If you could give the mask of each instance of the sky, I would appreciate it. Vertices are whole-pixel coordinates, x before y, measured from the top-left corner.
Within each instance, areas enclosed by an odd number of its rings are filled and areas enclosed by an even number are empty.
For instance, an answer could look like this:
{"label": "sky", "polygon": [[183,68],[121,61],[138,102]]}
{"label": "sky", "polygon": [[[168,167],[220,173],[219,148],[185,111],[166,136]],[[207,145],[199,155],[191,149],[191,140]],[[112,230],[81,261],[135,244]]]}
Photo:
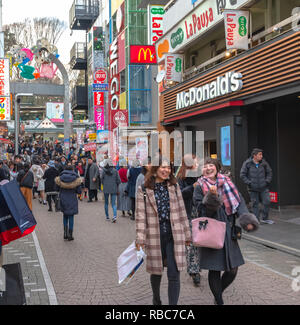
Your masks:
{"label": "sky", "polygon": [[40,18],[45,17],[55,17],[66,22],[68,27],[62,36],[57,46],[59,51],[61,61],[65,64],[69,63],[70,59],[70,52],[72,47],[75,42],[85,42],[85,31],[74,31],[72,37],[70,36],[71,32],[69,28],[69,11],[74,1],[72,0],[2,0],[3,4],[3,25],[4,25],[16,22],[21,22],[28,18],[32,18],[36,17]]}

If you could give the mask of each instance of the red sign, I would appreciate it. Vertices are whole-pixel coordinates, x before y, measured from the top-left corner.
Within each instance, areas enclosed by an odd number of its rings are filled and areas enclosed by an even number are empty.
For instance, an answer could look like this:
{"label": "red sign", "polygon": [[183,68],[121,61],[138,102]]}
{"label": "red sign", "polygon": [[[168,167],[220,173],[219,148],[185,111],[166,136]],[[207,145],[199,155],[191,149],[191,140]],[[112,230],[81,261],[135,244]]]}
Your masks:
{"label": "red sign", "polygon": [[157,59],[155,46],[150,46],[146,45],[142,46],[137,45],[134,45],[130,46],[130,64],[137,64],[156,65],[157,63]]}
{"label": "red sign", "polygon": [[99,70],[95,72],[95,77],[94,75],[95,84],[96,82],[101,83],[105,83],[107,79],[107,75],[106,71],[102,70]]}
{"label": "red sign", "polygon": [[113,112],[112,117],[113,126],[116,128],[119,127],[123,127],[128,125],[128,111],[122,111],[120,110],[116,112]]}
{"label": "red sign", "polygon": [[84,147],[85,152],[89,152],[98,150],[97,149],[97,147],[96,143],[91,143],[89,144],[85,144]]}
{"label": "red sign", "polygon": [[102,92],[95,92],[94,95],[94,106],[104,106],[104,93]]}
{"label": "red sign", "polygon": [[278,203],[278,193],[276,192],[270,192],[270,197],[271,203]]}

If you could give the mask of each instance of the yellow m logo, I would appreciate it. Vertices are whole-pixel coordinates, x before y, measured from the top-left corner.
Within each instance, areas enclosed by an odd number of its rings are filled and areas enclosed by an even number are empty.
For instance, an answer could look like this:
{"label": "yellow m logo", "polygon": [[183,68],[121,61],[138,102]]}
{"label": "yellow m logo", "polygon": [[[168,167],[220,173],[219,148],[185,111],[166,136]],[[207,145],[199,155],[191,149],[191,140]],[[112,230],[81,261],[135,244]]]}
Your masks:
{"label": "yellow m logo", "polygon": [[144,48],[140,49],[140,50],[138,58],[138,61],[141,62],[141,58],[143,53],[145,63],[147,61],[147,57],[149,57],[151,62],[153,61],[154,56],[149,48],[145,49]]}

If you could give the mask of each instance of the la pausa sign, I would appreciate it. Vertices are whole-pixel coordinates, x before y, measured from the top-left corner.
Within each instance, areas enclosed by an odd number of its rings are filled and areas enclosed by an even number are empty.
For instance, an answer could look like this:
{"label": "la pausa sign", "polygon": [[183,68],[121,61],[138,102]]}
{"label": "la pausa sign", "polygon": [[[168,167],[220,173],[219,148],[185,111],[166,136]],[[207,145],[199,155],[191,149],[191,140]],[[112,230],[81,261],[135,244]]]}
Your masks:
{"label": "la pausa sign", "polygon": [[198,104],[235,92],[240,91],[243,87],[242,74],[234,72],[228,72],[223,76],[219,77],[214,81],[210,83],[197,88],[192,88],[187,92],[182,92],[177,95],[177,99],[176,110],[179,110],[190,107],[194,105]]}

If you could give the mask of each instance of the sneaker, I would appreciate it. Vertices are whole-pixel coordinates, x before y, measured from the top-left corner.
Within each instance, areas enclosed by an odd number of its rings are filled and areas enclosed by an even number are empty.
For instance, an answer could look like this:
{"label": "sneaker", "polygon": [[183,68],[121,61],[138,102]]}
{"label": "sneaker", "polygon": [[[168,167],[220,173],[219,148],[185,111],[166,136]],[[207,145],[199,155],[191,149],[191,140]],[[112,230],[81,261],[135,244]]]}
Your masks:
{"label": "sneaker", "polygon": [[115,217],[112,219],[112,223],[116,223],[117,219],[117,217]]}
{"label": "sneaker", "polygon": [[264,220],[262,219],[260,222],[262,223],[271,225],[274,224],[274,221],[268,219]]}
{"label": "sneaker", "polygon": [[106,221],[110,221],[110,218],[108,217],[106,217]]}

